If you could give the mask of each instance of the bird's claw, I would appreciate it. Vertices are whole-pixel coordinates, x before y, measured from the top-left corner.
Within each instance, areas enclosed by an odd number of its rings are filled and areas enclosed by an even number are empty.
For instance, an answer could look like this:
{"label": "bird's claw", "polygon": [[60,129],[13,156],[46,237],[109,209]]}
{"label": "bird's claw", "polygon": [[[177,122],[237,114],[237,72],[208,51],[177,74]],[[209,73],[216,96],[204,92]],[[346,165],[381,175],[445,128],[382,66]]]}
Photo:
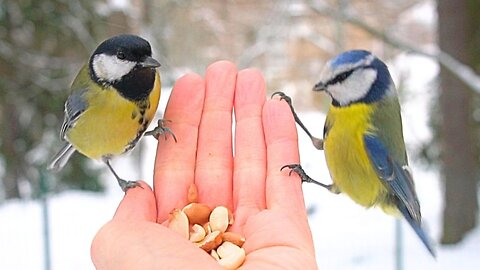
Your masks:
{"label": "bird's claw", "polygon": [[291,97],[280,91],[278,91],[274,92],[271,96],[271,98],[272,98],[277,95],[280,97],[280,100],[284,100],[290,105],[292,104],[292,100]]}
{"label": "bird's claw", "polygon": [[120,187],[121,187],[122,191],[126,193],[129,189],[139,187],[143,189],[143,187],[136,181],[128,181],[121,179],[117,179],[118,182]]}
{"label": "bird's claw", "polygon": [[308,183],[312,183],[321,186],[325,188],[331,192],[336,194],[340,193],[340,192],[337,187],[333,184],[327,185],[319,182],[307,175],[303,169],[300,164],[289,164],[281,167],[281,171],[286,168],[290,168],[289,176],[291,176],[292,172],[294,172],[300,176],[302,183],[306,182]]}
{"label": "bird's claw", "polygon": [[304,178],[309,178],[308,176],[303,169],[300,164],[290,164],[282,166],[280,170],[282,171],[286,168],[290,169],[289,174],[290,177],[293,171],[294,172],[298,174],[302,180],[302,182],[305,182]]}
{"label": "bird's claw", "polygon": [[316,148],[320,150],[323,150],[323,140],[315,137],[311,134],[302,122],[298,116],[293,106],[291,97],[287,96],[284,92],[278,91],[272,94],[271,98],[272,98],[277,95],[280,97],[280,100],[284,100],[289,106],[296,123],[302,128],[309,137],[311,139],[312,143],[315,147]]}
{"label": "bird's claw", "polygon": [[164,126],[164,122],[172,122],[169,120],[159,119],[158,122],[157,127],[156,127],[152,130],[145,133],[145,136],[152,136],[158,140],[161,134],[162,135],[163,135],[166,141],[167,137],[167,133],[170,134],[173,138],[176,143],[177,141],[176,136],[170,128]]}

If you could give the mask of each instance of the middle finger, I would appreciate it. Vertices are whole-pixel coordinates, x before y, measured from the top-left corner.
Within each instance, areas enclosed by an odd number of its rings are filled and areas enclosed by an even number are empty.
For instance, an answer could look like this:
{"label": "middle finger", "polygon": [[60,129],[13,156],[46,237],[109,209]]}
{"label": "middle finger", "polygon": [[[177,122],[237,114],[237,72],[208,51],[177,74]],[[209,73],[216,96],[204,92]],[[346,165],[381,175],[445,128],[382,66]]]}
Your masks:
{"label": "middle finger", "polygon": [[232,113],[234,94],[237,72],[237,68],[233,63],[226,61],[219,61],[209,66],[205,75],[206,91],[204,105],[199,131],[195,177],[195,181],[198,191],[198,198],[200,202],[205,203],[211,207],[222,205],[232,208],[232,177],[233,165],[232,142]]}

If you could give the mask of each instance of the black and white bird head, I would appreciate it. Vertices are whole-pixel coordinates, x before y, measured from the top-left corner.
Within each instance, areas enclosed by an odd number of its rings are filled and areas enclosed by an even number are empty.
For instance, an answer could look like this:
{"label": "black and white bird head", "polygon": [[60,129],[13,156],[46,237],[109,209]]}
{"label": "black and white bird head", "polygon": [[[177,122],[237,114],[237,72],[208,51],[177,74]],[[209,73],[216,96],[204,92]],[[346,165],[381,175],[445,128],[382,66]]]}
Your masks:
{"label": "black and white bird head", "polygon": [[135,69],[148,68],[155,68],[160,66],[160,63],[152,57],[152,52],[151,47],[148,41],[140,37],[133,35],[119,35],[108,39],[101,43],[95,50],[90,59],[90,67],[93,75],[99,80],[103,82],[112,83],[121,79]]}
{"label": "black and white bird head", "polygon": [[[112,37],[106,40],[99,45],[93,53],[89,61],[89,68],[92,79],[98,84],[104,86],[112,85],[128,98],[137,99],[144,96],[153,87],[153,83],[155,79],[155,68],[159,67],[160,63],[152,57],[152,50],[148,41],[138,36],[125,34]],[[136,93],[138,91],[143,93]]]}
{"label": "black and white bird head", "polygon": [[326,91],[332,98],[332,104],[336,106],[346,106],[356,103],[369,103],[376,102],[387,96],[396,95],[395,88],[387,67],[382,61],[368,51],[362,50],[351,50],[341,54],[328,61],[320,76],[320,80],[314,87],[313,91]]}

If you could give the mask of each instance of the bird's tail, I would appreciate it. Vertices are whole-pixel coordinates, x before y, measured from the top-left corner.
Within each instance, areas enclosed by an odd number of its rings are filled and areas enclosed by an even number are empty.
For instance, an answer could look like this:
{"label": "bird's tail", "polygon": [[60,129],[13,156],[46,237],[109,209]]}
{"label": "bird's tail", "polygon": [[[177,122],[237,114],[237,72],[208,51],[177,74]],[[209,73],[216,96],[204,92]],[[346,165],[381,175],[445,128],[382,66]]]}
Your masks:
{"label": "bird's tail", "polygon": [[55,171],[58,171],[62,169],[65,165],[71,156],[75,151],[75,150],[72,145],[73,144],[67,143],[54,157],[47,167],[47,169]]}
{"label": "bird's tail", "polygon": [[420,222],[412,218],[406,207],[404,205],[403,207],[399,205],[398,208],[407,221],[420,239],[430,253],[433,257],[436,257],[436,253],[434,248],[431,242],[429,237],[423,229]]}

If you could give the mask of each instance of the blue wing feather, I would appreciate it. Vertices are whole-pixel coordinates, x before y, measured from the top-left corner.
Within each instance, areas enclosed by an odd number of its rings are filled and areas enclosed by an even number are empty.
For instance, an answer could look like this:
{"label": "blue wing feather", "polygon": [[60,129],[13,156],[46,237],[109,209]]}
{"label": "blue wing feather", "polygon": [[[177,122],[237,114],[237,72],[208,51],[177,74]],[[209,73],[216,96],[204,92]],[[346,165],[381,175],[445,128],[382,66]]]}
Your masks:
{"label": "blue wing feather", "polygon": [[432,255],[435,256],[434,250],[429,240],[427,235],[421,227],[421,219],[420,206],[414,188],[412,176],[408,170],[391,158],[389,152],[382,142],[377,137],[370,135],[364,136],[364,140],[366,151],[379,177],[390,191],[396,197],[396,206],[411,226]]}
{"label": "blue wing feather", "polygon": [[387,149],[381,141],[375,136],[368,135],[364,137],[365,146],[369,157],[375,168],[380,179],[383,180],[386,186],[400,201],[408,210],[408,211],[413,218],[419,221],[421,220],[420,207],[417,197],[414,190],[413,183],[410,175],[402,166],[392,159]]}

